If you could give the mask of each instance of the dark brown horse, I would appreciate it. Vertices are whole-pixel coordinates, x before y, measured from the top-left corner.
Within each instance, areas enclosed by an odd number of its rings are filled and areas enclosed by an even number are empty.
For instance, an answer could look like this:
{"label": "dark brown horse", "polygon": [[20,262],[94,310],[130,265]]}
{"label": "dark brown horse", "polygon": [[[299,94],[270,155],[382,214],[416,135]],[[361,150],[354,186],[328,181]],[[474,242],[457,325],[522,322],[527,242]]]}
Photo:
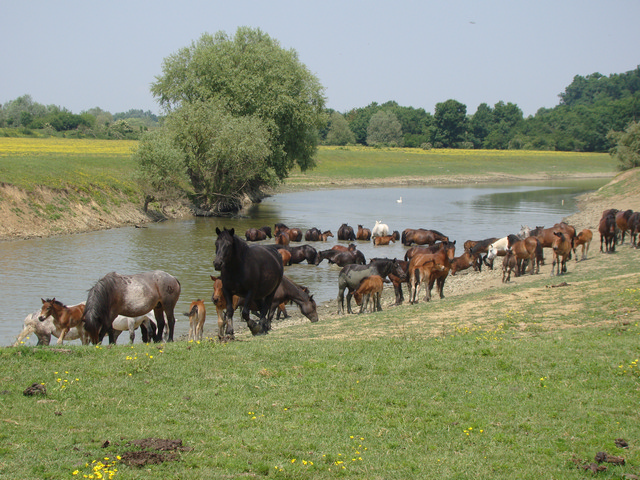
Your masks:
{"label": "dark brown horse", "polygon": [[306,231],[304,235],[305,241],[318,241],[320,240],[320,236],[322,232],[317,228],[316,227],[312,227]]}
{"label": "dark brown horse", "polygon": [[319,265],[326,258],[330,264],[335,264],[342,267],[351,264],[358,264],[363,265],[367,262],[363,253],[357,250],[351,251],[345,251],[331,249],[327,250],[319,251],[315,261],[315,265]]}
{"label": "dark brown horse", "polygon": [[[227,305],[233,305],[233,295],[245,297],[245,305],[242,311],[242,317],[254,335],[268,333],[270,326],[270,322],[267,317],[276,290],[282,280],[284,270],[281,259],[275,249],[260,245],[249,245],[236,235],[233,228],[229,230],[216,228],[217,237],[216,244],[216,254],[213,264],[215,269],[221,272],[220,277],[222,281],[225,300]],[[226,334],[233,337],[233,308],[226,308]],[[249,304],[254,300],[259,307],[260,319],[259,323],[254,322],[249,315]]]}
{"label": "dark brown horse", "polygon": [[615,252],[616,226],[617,228],[615,214],[610,211],[609,212],[605,211],[605,215],[600,219],[598,228],[600,235],[600,252],[612,253]]}
{"label": "dark brown horse", "polygon": [[629,231],[631,246],[636,248],[638,247],[637,240],[638,233],[640,233],[640,212],[634,212],[630,217],[628,223]]}
{"label": "dark brown horse", "polygon": [[245,234],[246,241],[259,241],[264,240],[268,238],[272,238],[271,231],[271,227],[265,226],[258,229],[254,228],[248,229]]}
{"label": "dark brown horse", "polygon": [[117,316],[137,317],[145,314],[153,310],[157,325],[157,329],[154,341],[162,341],[166,315],[169,332],[168,340],[173,341],[175,321],[174,310],[181,292],[181,287],[178,279],[163,271],[157,270],[133,275],[122,275],[112,272],[100,279],[89,291],[84,313],[85,328],[89,334],[93,343],[97,344],[101,342],[105,335],[109,334],[109,343],[115,343],[115,339],[112,324]]}
{"label": "dark brown horse", "polygon": [[352,241],[356,240],[356,237],[354,231],[352,227],[345,223],[343,223],[339,228],[337,234],[337,239],[340,240]]}
{"label": "dark brown horse", "polygon": [[418,229],[404,229],[401,239],[404,246],[410,246],[413,242],[417,245],[424,245],[426,244],[431,245],[439,241],[442,242],[448,242],[449,238],[445,235],[435,230],[429,230],[420,228]]}
{"label": "dark brown horse", "polygon": [[317,250],[313,247],[307,244],[299,246],[289,247],[289,251],[291,254],[290,264],[298,264],[306,260],[308,264],[314,264],[318,254]]}
{"label": "dark brown horse", "polygon": [[275,244],[277,245],[288,246],[290,242],[290,238],[287,232],[281,231],[275,234]]}

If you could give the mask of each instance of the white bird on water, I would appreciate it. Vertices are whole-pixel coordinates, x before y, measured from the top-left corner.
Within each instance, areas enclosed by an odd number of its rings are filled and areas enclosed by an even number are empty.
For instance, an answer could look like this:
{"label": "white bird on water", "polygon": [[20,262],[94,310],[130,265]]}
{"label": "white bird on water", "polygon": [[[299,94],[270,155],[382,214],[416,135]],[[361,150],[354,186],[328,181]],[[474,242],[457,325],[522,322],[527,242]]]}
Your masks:
{"label": "white bird on water", "polygon": [[402,203],[403,201],[401,196],[400,198],[395,201],[398,203]]}

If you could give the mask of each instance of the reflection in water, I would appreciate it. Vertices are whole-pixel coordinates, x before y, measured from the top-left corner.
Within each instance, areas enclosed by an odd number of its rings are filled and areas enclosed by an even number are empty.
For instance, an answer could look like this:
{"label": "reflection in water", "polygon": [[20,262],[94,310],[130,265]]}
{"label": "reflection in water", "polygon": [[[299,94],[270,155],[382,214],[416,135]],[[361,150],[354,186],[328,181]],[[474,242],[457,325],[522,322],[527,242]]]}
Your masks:
{"label": "reflection in water", "polygon": [[[212,331],[215,324],[215,311],[210,301],[212,283],[209,276],[217,274],[212,265],[215,250],[216,228],[233,227],[241,237],[249,227],[272,226],[277,222],[306,229],[315,227],[335,233],[342,222],[357,228],[358,223],[371,228],[377,219],[387,223],[392,230],[423,227],[442,231],[461,246],[465,240],[501,236],[519,231],[521,224],[550,226],[575,211],[574,195],[601,187],[605,180],[538,185],[529,185],[420,188],[389,188],[302,192],[274,196],[251,208],[245,218],[197,218],[184,221],[169,221],[142,228],[131,227],[67,236],[0,243],[0,259],[3,268],[0,301],[0,346],[10,344],[20,331],[24,317],[39,308],[41,297],[55,297],[67,304],[74,304],[86,300],[87,291],[99,278],[112,271],[129,274],[158,269],[167,271],[181,280],[182,292],[177,308],[176,339],[188,331],[188,321],[183,315],[191,301],[200,298],[205,300],[209,310],[204,332]],[[326,261],[317,267],[303,264],[286,267],[285,273],[296,282],[308,286],[319,304],[336,296],[338,267],[328,265]],[[406,249],[398,243],[374,248],[370,242],[357,242],[367,259],[374,257],[402,258]],[[312,244],[317,250],[327,249],[339,242],[333,237],[326,243],[319,242]],[[403,203],[395,202],[402,195]]]}

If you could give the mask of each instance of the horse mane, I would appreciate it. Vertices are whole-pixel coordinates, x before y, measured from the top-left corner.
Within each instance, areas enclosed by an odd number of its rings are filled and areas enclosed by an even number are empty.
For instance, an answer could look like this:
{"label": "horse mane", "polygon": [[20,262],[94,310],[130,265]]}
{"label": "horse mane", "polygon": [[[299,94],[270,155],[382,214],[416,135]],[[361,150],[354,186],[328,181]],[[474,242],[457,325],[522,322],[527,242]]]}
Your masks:
{"label": "horse mane", "polygon": [[[117,276],[116,272],[111,272],[100,279],[89,291],[87,301],[85,307],[85,318],[88,319],[90,324],[96,322],[100,319],[108,318],[112,301],[113,293],[117,283]],[[89,327],[99,327],[93,324]]]}
{"label": "horse mane", "polygon": [[62,307],[66,306],[63,303],[56,299],[46,299],[45,302],[54,305]]}

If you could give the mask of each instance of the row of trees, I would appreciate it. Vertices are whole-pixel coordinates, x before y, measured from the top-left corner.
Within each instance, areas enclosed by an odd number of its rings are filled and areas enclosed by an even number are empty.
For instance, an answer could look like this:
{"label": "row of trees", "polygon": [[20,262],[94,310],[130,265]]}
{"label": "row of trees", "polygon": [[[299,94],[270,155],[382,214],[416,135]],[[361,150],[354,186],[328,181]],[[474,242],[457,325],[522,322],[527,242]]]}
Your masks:
{"label": "row of trees", "polygon": [[139,138],[140,133],[159,125],[159,117],[149,111],[133,110],[112,114],[97,107],[75,114],[65,108],[54,105],[46,106],[33,100],[30,95],[23,95],[0,106],[0,128],[15,128],[17,133],[28,134],[35,130],[42,130],[50,135],[63,134],[68,136],[123,139],[135,139]]}
{"label": "row of trees", "polygon": [[542,108],[526,119],[517,104],[500,102],[492,106],[482,102],[473,115],[467,114],[467,106],[453,99],[437,104],[433,115],[420,108],[404,107],[393,101],[382,104],[373,103],[366,107],[353,109],[343,114],[331,111],[329,125],[320,133],[323,143],[329,145],[344,145],[351,144],[438,148],[526,149],[572,151],[607,151],[614,146],[614,138],[608,134],[612,131],[621,131],[640,117],[640,66],[632,71],[607,77],[596,73],[587,77],[577,76],[560,96],[559,105],[551,109]]}

